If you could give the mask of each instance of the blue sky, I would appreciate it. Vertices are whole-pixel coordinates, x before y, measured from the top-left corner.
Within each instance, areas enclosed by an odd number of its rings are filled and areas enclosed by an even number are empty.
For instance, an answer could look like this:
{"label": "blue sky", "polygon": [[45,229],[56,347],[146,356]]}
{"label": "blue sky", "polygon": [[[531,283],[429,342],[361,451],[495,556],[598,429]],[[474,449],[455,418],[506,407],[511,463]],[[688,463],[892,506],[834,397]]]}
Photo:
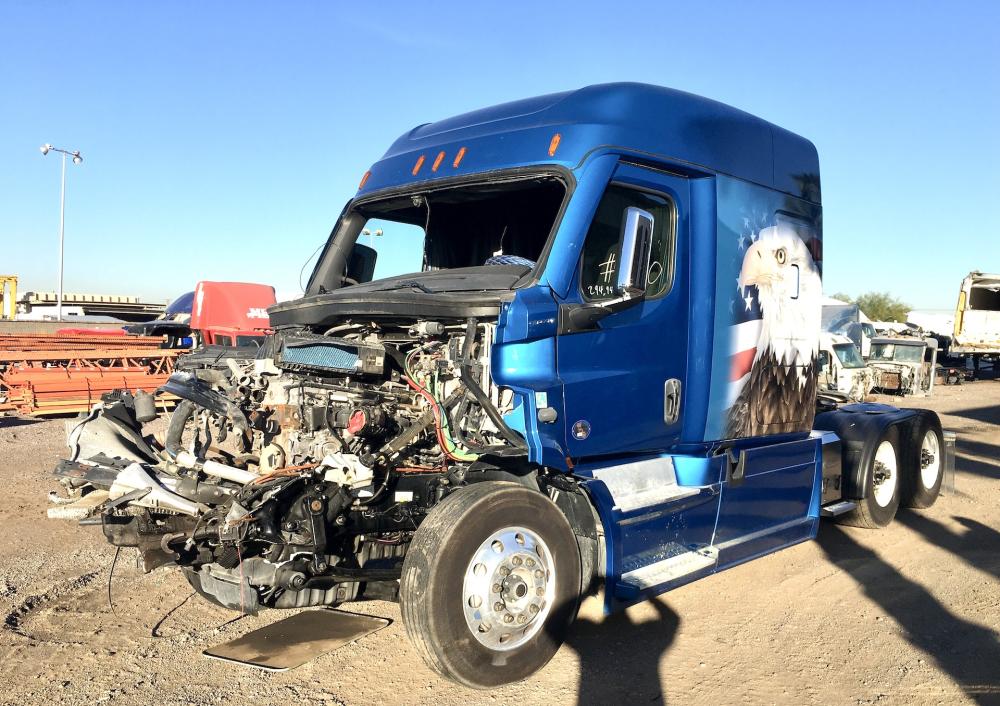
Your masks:
{"label": "blue sky", "polygon": [[990,209],[1000,197],[1000,3],[739,2],[381,3],[70,3],[5,0],[0,15],[0,272],[20,274],[22,289],[54,290],[57,268],[59,163],[37,150],[45,142],[81,150],[86,161],[68,169],[66,290],[166,298],[192,288],[197,279],[261,281],[289,294],[297,290],[300,267],[326,235],[363,173],[401,132],[421,123],[507,100],[608,81],[635,80],[680,88],[737,106],[812,139],[820,153],[824,201],[826,291],[889,290],[917,308],[952,308],[961,278],[971,269],[1000,271],[1000,230]]}

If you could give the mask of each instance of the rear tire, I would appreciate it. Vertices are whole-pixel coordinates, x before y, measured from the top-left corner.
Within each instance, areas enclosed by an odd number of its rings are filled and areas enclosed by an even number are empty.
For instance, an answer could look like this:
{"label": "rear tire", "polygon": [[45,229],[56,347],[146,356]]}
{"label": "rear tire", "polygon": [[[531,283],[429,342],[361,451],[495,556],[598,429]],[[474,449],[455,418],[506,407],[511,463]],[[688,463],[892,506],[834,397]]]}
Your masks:
{"label": "rear tire", "polygon": [[929,508],[934,504],[940,492],[944,474],[944,445],[943,434],[939,424],[934,419],[922,418],[917,425],[906,457],[908,462],[903,466],[901,475],[902,491],[902,503],[905,507],[918,508]]}
{"label": "rear tire", "polygon": [[581,562],[576,538],[565,516],[545,495],[510,482],[484,481],[459,489],[435,507],[417,529],[404,560],[400,591],[401,614],[408,633],[426,663],[441,675],[466,686],[483,689],[525,679],[544,666],[560,647],[576,614],[579,598]]}
{"label": "rear tire", "polygon": [[857,501],[857,509],[837,519],[840,523],[872,529],[884,528],[893,520],[900,504],[901,495],[900,470],[901,470],[898,434],[894,428],[888,428],[880,438],[866,473],[865,497]]}

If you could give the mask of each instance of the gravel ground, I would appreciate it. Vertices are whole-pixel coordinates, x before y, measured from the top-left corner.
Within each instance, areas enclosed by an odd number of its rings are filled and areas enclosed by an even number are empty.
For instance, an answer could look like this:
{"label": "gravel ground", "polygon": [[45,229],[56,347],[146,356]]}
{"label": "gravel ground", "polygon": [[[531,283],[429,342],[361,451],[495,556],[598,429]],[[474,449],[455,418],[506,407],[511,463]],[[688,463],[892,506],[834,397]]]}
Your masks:
{"label": "gravel ground", "polygon": [[802,544],[688,586],[608,619],[589,601],[568,642],[547,667],[529,681],[487,692],[470,691],[441,680],[426,668],[406,638],[397,605],[379,602],[359,604],[352,609],[392,619],[390,627],[287,673],[268,673],[206,659],[201,650],[288,615],[275,612],[239,619],[196,598],[180,574],[166,569],[142,576],[130,551],[122,552],[112,585],[114,611],[108,606],[108,572],[114,552],[94,529],[45,518],[51,469],[64,450],[62,421],[0,420],[0,616],[0,704],[190,704],[303,702],[335,704],[604,703],[1000,703],[1000,381],[982,381],[957,387],[939,388],[931,399],[905,399],[904,404],[929,407],[941,412],[945,427],[959,433],[956,491],[924,512],[902,511],[892,526],[880,532],[824,524],[817,542]]}

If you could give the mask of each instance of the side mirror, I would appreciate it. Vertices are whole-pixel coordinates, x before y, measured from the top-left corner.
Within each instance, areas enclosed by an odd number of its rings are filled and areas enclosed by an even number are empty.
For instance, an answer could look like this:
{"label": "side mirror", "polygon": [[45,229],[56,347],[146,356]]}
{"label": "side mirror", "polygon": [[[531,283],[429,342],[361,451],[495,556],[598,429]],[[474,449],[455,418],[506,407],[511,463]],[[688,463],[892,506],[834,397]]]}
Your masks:
{"label": "side mirror", "polygon": [[366,245],[359,243],[355,243],[348,262],[345,275],[345,279],[350,283],[358,284],[372,281],[377,260],[378,254],[375,249]]}
{"label": "side mirror", "polygon": [[[628,207],[625,213],[616,282],[618,296],[610,300],[575,304],[560,305],[558,330],[559,334],[571,334],[595,329],[599,321],[609,315],[626,309],[641,301],[647,290],[647,277],[652,249],[654,218],[649,212],[637,207]],[[613,268],[613,258],[608,262]]]}
{"label": "side mirror", "polygon": [[617,279],[617,288],[621,295],[630,298],[641,296],[646,292],[647,276],[652,247],[654,218],[649,212],[637,207],[628,207],[626,211],[624,223],[620,260]]}

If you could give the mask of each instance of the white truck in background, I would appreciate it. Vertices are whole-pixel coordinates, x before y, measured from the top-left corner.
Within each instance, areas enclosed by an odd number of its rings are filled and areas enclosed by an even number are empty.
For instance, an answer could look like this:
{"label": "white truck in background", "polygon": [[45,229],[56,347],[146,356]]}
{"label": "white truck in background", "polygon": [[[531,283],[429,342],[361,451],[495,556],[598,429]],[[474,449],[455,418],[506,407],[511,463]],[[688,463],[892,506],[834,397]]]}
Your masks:
{"label": "white truck in background", "polygon": [[831,333],[846,336],[860,351],[862,358],[867,359],[870,351],[871,339],[877,335],[876,331],[871,322],[857,304],[851,303],[842,303],[831,299],[822,305],[821,320],[822,330]]}
{"label": "white truck in background", "polygon": [[947,351],[950,356],[972,356],[975,369],[979,370],[982,357],[989,356],[994,357],[994,368],[996,359],[1000,356],[1000,274],[986,274],[974,270],[962,281],[955,313],[953,336]]}
{"label": "white truck in background", "polygon": [[876,383],[876,373],[863,359],[857,346],[847,336],[823,331],[820,336],[820,347],[819,351],[820,361],[819,386],[821,390],[839,392],[858,402],[864,401]]}

